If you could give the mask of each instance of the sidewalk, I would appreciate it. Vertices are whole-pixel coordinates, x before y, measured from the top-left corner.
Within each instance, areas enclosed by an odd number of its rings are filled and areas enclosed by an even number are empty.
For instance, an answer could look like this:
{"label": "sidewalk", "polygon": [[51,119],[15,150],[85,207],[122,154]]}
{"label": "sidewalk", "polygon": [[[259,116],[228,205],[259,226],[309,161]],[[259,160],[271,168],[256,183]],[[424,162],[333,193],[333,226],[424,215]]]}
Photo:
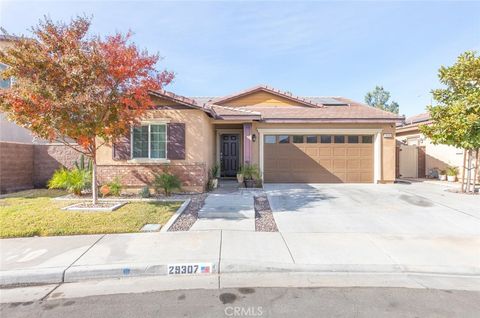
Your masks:
{"label": "sidewalk", "polygon": [[278,233],[220,230],[204,231],[123,234],[7,239],[0,240],[1,261],[0,266],[0,285],[5,285],[72,282],[85,280],[143,276],[166,276],[168,264],[191,263],[211,263],[213,267],[212,273],[203,275],[221,274],[276,273],[339,273],[390,273],[480,276],[480,238],[476,236],[437,236],[379,235],[356,233]]}

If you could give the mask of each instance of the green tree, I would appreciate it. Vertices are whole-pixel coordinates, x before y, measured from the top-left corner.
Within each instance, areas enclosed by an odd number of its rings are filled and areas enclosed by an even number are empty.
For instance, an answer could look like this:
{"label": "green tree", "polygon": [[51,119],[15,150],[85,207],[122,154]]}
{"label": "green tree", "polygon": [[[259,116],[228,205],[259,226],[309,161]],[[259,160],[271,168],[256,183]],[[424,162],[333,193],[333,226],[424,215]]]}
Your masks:
{"label": "green tree", "polygon": [[386,91],[382,86],[376,86],[374,90],[366,94],[365,98],[365,102],[370,106],[377,108],[397,114],[399,113],[399,104],[394,101],[389,102],[390,96],[390,92]]}
{"label": "green tree", "polygon": [[438,74],[440,81],[445,87],[431,91],[437,104],[427,106],[433,124],[420,126],[420,130],[436,144],[444,144],[464,149],[464,160],[462,178],[462,191],[475,192],[475,182],[478,174],[480,139],[480,58],[475,51],[467,51],[459,56],[455,64],[449,67],[441,66]]}

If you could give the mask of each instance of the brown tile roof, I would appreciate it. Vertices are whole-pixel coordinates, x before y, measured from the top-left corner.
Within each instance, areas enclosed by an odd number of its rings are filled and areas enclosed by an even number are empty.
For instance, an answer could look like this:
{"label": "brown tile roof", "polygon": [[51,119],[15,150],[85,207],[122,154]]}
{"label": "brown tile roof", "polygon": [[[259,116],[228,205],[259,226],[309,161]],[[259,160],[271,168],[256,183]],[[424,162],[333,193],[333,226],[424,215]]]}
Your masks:
{"label": "brown tile roof", "polygon": [[225,115],[233,116],[237,113],[249,111],[261,115],[261,120],[268,121],[295,121],[299,122],[320,121],[360,122],[394,122],[401,121],[403,117],[395,114],[365,105],[345,98],[335,97],[335,99],[342,103],[342,106],[325,106],[317,107],[287,106],[257,106],[229,107],[226,109],[218,109],[219,106],[215,105],[212,106],[215,112],[221,117]]}
{"label": "brown tile roof", "polygon": [[423,113],[408,117],[407,117],[404,122],[404,125],[414,124],[416,123],[428,121],[430,120],[430,116],[429,113]]}
{"label": "brown tile roof", "polygon": [[[162,97],[196,108],[201,109],[218,119],[233,120],[245,119],[271,121],[285,121],[308,122],[312,121],[353,122],[396,122],[403,121],[404,117],[345,98],[341,97],[318,96],[308,97],[304,97],[296,96],[264,86],[258,86],[236,94],[221,98],[209,96],[185,97],[166,91],[153,92]],[[298,102],[298,106],[272,106],[247,105],[240,107],[229,107],[228,104],[221,105],[215,104],[220,101],[224,102],[242,95],[250,93],[260,89],[267,90],[283,97],[286,93],[290,99]]]}
{"label": "brown tile roof", "polygon": [[208,113],[211,113],[211,105],[206,104],[202,104],[198,102],[194,99],[176,94],[162,89],[163,90],[154,91],[150,91],[150,94],[181,104],[187,106],[198,109],[203,110]]}
{"label": "brown tile roof", "polygon": [[297,102],[301,105],[304,105],[312,107],[319,107],[323,105],[313,101],[307,98],[296,95],[294,95],[290,92],[282,91],[266,85],[258,85],[248,89],[229,95],[213,99],[211,102],[217,104],[226,102],[230,100],[238,98],[242,96],[248,95],[258,91],[263,91]]}

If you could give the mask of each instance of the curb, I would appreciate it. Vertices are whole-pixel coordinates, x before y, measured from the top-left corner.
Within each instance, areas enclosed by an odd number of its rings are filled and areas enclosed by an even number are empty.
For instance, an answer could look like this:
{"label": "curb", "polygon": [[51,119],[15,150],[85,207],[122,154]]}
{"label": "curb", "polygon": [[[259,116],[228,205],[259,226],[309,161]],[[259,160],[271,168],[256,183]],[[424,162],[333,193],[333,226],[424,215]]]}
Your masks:
{"label": "curb", "polygon": [[[85,280],[100,279],[125,278],[130,277],[155,276],[169,276],[167,272],[168,264],[124,264],[81,266],[73,266],[66,270],[63,282],[67,283],[70,282],[76,282]],[[197,262],[200,263],[209,263],[213,265],[212,272],[209,274],[218,274],[218,262]],[[189,276],[194,277],[200,275],[208,275],[206,274],[194,274],[190,275],[176,275],[179,276]]]}
{"label": "curb", "polygon": [[162,233],[167,232],[169,229],[176,221],[185,210],[187,208],[191,201],[191,199],[186,199],[182,204],[172,216],[166,224],[162,226],[161,230],[159,231]]}
{"label": "curb", "polygon": [[167,270],[168,264],[150,264],[146,263],[128,264],[88,265],[72,266],[67,269],[61,268],[50,268],[35,270],[2,271],[0,277],[0,287],[4,288],[19,285],[51,284],[66,283],[94,280],[116,279],[134,277],[188,277],[193,278],[201,276],[209,276],[214,275],[220,277],[234,275],[287,275],[304,275],[309,273],[313,275],[387,275],[426,275],[434,277],[438,276],[471,277],[480,279],[480,272],[479,268],[439,267],[431,267],[400,265],[378,265],[373,264],[367,265],[340,264],[332,265],[285,264],[265,263],[261,266],[245,263],[222,262],[220,269],[218,260],[213,262],[207,261],[194,263],[212,263],[212,271],[208,274],[168,275]]}
{"label": "curb", "polygon": [[57,267],[53,268],[48,268],[32,270],[20,270],[0,271],[0,287],[20,285],[48,284],[55,284],[63,282],[65,267]]}

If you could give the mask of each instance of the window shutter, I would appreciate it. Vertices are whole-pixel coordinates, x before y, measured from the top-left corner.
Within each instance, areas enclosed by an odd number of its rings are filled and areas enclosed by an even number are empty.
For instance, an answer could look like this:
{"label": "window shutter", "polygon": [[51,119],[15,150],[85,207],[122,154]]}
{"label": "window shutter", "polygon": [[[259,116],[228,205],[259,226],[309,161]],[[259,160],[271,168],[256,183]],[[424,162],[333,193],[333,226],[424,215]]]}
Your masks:
{"label": "window shutter", "polygon": [[167,158],[171,160],[185,160],[185,123],[168,123],[167,126]]}
{"label": "window shutter", "polygon": [[113,153],[112,151],[113,160],[127,160],[131,159],[131,145],[130,134],[127,134],[129,135],[119,138],[113,145]]}

